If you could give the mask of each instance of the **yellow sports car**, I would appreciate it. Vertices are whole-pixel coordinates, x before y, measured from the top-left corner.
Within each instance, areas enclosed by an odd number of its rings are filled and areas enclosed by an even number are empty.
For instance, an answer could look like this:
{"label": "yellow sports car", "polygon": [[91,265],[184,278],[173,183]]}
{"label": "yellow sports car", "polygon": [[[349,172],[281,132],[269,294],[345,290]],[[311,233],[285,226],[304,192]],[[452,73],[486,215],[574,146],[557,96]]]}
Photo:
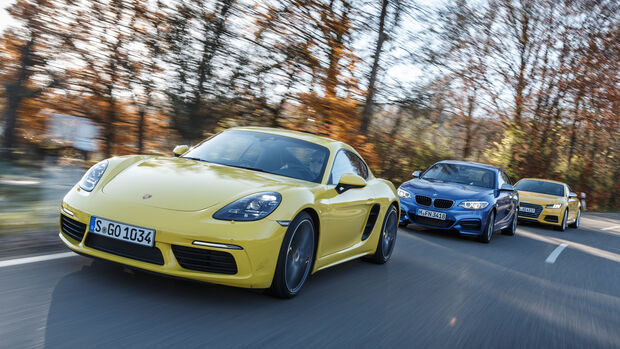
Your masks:
{"label": "yellow sports car", "polygon": [[375,178],[358,153],[351,147],[341,142],[305,133],[277,129],[248,127],[225,130],[190,149],[186,146],[176,146],[173,157],[135,155],[109,158],[94,165],[63,199],[60,218],[60,239],[74,252],[162,274],[220,284],[250,288],[268,288],[277,297],[290,298],[299,292],[311,273],[359,257],[381,264],[387,262],[394,248],[400,209],[396,191],[391,181]]}
{"label": "yellow sports car", "polygon": [[567,224],[574,228],[578,228],[581,214],[581,204],[575,193],[571,192],[567,184],[560,182],[549,180],[529,178],[519,180],[515,186],[518,192],[520,200],[518,218],[523,221],[535,221],[540,223],[554,225],[558,230],[565,231]]}

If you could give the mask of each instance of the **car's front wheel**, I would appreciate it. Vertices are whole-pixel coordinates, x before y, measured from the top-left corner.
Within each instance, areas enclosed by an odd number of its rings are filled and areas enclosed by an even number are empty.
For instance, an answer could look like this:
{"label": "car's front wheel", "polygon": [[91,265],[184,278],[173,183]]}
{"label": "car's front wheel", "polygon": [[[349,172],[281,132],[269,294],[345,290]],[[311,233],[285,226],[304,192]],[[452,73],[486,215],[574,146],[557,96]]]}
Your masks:
{"label": "car's front wheel", "polygon": [[314,252],[315,233],[313,220],[307,212],[301,212],[290,224],[285,235],[279,255],[275,273],[270,290],[273,295],[282,298],[291,298],[295,296],[299,293],[306,281],[310,273],[313,262]]}
{"label": "car's front wheel", "polygon": [[480,241],[484,243],[489,243],[492,237],[494,231],[495,221],[495,212],[496,211],[492,210],[489,215],[485,229],[482,233],[480,237]]}
{"label": "car's front wheel", "polygon": [[570,225],[571,228],[579,228],[580,220],[581,211],[579,208],[575,221],[571,224]]}
{"label": "car's front wheel", "polygon": [[517,217],[518,207],[516,211],[515,211],[513,219],[510,225],[506,228],[502,230],[502,234],[511,236],[515,235],[516,231],[518,218]]}
{"label": "car's front wheel", "polygon": [[561,225],[556,227],[557,230],[561,231],[565,231],[567,226],[568,210],[567,208],[564,212],[563,219],[562,217]]}
{"label": "car's front wheel", "polygon": [[366,260],[378,264],[383,264],[387,262],[391,256],[395,243],[398,227],[398,213],[397,208],[392,204],[388,209],[384,219],[376,250],[374,254],[363,258]]}

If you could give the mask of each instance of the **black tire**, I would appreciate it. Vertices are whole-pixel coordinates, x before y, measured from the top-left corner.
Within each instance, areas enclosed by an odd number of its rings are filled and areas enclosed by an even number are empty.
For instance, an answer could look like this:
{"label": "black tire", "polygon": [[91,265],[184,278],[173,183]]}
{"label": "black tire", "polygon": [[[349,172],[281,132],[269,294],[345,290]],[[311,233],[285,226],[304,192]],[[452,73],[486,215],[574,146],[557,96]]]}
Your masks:
{"label": "black tire", "polygon": [[495,212],[493,209],[489,215],[487,222],[485,226],[485,230],[482,233],[479,239],[479,241],[485,243],[489,243],[492,237],[494,231],[495,219]]}
{"label": "black tire", "polygon": [[310,215],[306,212],[302,212],[290,223],[282,243],[274,276],[269,293],[280,298],[291,298],[295,296],[300,292],[308,277],[311,271],[314,259],[314,250],[315,236],[314,223]]}
{"label": "black tire", "polygon": [[559,231],[565,231],[567,226],[568,210],[567,208],[564,212],[564,214],[560,226],[556,226],[555,229]]}
{"label": "black tire", "polygon": [[375,253],[372,255],[364,257],[363,259],[370,262],[378,264],[385,264],[390,258],[394,247],[398,229],[398,212],[395,205],[391,205],[388,209],[384,218]]}
{"label": "black tire", "polygon": [[517,223],[518,219],[517,217],[518,207],[514,215],[513,220],[509,226],[509,227],[506,228],[502,230],[502,234],[510,236],[514,236],[516,232]]}
{"label": "black tire", "polygon": [[575,229],[579,228],[581,212],[581,209],[579,209],[578,212],[575,222],[574,222],[569,225],[571,228],[575,228]]}

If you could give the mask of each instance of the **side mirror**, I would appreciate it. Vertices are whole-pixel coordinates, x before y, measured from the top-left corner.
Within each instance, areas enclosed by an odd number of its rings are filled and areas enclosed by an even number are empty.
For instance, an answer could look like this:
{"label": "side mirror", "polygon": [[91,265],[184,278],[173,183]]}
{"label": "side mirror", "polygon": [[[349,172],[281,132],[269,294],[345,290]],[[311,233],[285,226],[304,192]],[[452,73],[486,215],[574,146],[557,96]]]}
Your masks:
{"label": "side mirror", "polygon": [[569,198],[576,198],[578,197],[576,193],[572,192],[569,193]]}
{"label": "side mirror", "polygon": [[346,191],[350,189],[357,188],[361,188],[365,187],[367,183],[363,178],[358,175],[351,173],[346,173],[341,177],[339,182],[335,188],[338,194],[341,194]]}
{"label": "side mirror", "polygon": [[175,157],[179,157],[180,156],[189,150],[189,146],[187,145],[178,145],[173,149],[173,153]]}
{"label": "side mirror", "polygon": [[423,171],[417,170],[413,172],[412,175],[413,178],[419,178],[422,172]]}
{"label": "side mirror", "polygon": [[503,183],[499,189],[501,191],[515,191],[514,186],[510,185],[511,184]]}

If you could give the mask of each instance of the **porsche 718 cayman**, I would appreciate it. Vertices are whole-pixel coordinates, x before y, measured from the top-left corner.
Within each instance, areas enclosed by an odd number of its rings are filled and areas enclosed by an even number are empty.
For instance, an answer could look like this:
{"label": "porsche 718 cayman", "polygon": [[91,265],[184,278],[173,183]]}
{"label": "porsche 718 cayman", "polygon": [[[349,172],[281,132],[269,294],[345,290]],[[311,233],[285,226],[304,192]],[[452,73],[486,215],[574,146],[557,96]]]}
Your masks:
{"label": "porsche 718 cayman", "polygon": [[60,220],[60,239],[73,251],[137,268],[178,277],[247,288],[268,288],[277,296],[287,298],[297,295],[310,273],[359,257],[383,264],[390,258],[395,243],[400,207],[394,186],[389,181],[375,178],[356,150],[344,143],[304,133],[268,128],[237,128],[224,131],[190,149],[185,146],[175,148],[175,157],[134,155],[109,158],[94,165],[63,199]]}

